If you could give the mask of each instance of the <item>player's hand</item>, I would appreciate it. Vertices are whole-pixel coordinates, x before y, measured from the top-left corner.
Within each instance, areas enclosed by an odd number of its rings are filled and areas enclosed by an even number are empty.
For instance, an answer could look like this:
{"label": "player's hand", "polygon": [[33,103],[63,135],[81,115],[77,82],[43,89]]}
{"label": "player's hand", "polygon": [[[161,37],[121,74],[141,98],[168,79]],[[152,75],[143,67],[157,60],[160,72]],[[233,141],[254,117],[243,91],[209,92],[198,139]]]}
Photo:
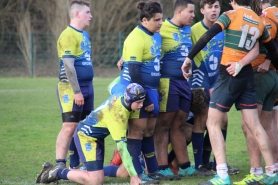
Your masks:
{"label": "player's hand", "polygon": [[74,95],[75,104],[77,104],[79,106],[83,106],[84,104],[84,98],[82,93],[81,92]]}
{"label": "player's hand", "polygon": [[152,112],[154,109],[154,104],[152,104],[150,105],[145,107],[145,111],[150,112]]}
{"label": "player's hand", "polygon": [[122,70],[123,66],[123,62],[122,58],[117,62],[117,66],[119,70]]}
{"label": "player's hand", "polygon": [[134,176],[130,178],[130,184],[133,185],[142,185],[142,182],[138,176]]}
{"label": "player's hand", "polygon": [[262,73],[266,73],[269,69],[269,68],[271,61],[267,59],[265,59],[265,61],[261,64],[258,66],[257,71],[257,72]]}
{"label": "player's hand", "polygon": [[236,62],[229,62],[225,65],[228,66],[226,70],[228,73],[234,77],[240,72],[243,67],[242,63],[240,61]]}
{"label": "player's hand", "polygon": [[186,80],[188,80],[189,76],[193,75],[192,74],[192,67],[191,60],[187,57],[184,62],[181,68],[183,75]]}

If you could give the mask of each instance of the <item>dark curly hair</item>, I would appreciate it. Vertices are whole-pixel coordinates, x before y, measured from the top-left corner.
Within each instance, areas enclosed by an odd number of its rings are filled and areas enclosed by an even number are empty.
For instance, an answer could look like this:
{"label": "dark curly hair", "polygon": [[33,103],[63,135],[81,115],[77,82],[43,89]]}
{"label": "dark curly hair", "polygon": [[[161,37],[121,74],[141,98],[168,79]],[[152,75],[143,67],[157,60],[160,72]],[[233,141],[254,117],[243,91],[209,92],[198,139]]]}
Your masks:
{"label": "dark curly hair", "polygon": [[191,112],[196,113],[194,114],[199,113],[203,110],[208,106],[207,103],[208,99],[207,95],[204,90],[203,88],[195,88],[191,90],[192,92],[192,93],[191,110],[190,108]]}

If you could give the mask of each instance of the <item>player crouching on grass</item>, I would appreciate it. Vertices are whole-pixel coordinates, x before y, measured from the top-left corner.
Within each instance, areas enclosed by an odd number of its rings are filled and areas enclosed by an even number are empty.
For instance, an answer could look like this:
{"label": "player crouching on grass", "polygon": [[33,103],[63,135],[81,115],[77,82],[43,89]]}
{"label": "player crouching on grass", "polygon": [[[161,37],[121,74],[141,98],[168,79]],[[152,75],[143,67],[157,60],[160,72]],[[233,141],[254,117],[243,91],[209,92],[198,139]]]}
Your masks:
{"label": "player crouching on grass", "polygon": [[122,94],[118,91],[118,93],[113,94],[95,110],[90,113],[83,121],[79,122],[74,134],[75,143],[80,157],[87,170],[71,170],[64,167],[66,166],[57,165],[53,166],[51,163],[47,162],[43,165],[43,168],[36,180],[36,183],[43,183],[47,184],[52,182],[56,182],[60,179],[71,180],[80,184],[104,184],[104,178],[103,166],[104,160],[104,138],[110,134],[117,144],[117,148],[130,177],[130,184],[137,185],[142,183],[135,170],[129,153],[127,149],[126,138],[126,129],[131,111],[137,111],[142,108],[146,93],[145,89],[137,83],[130,83]]}

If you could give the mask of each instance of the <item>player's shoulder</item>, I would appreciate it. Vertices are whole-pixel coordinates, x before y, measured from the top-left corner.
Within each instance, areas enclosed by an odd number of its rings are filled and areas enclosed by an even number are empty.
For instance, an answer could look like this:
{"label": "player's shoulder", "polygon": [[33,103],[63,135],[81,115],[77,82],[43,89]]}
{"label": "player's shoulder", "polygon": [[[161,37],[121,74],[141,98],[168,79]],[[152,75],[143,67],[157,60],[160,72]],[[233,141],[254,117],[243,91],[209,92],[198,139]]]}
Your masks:
{"label": "player's shoulder", "polygon": [[230,15],[235,13],[235,10],[230,10],[223,12],[223,15]]}
{"label": "player's shoulder", "polygon": [[195,23],[192,27],[191,25],[191,30],[194,31],[199,29],[203,27],[202,23],[201,22],[200,20],[199,22]]}

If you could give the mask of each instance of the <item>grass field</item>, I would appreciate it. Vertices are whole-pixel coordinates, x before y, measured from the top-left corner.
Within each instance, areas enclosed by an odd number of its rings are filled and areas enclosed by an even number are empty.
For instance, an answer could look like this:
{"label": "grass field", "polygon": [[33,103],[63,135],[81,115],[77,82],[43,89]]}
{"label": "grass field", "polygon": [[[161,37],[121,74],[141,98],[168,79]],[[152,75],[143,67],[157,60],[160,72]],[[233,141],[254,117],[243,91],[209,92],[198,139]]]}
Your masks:
{"label": "grass field", "polygon": [[[55,157],[55,144],[57,135],[61,127],[61,119],[60,112],[55,92],[57,82],[57,78],[0,78],[0,123],[1,127],[0,132],[0,184],[33,184],[37,174],[40,170],[42,165],[46,160],[54,163]],[[232,180],[236,181],[240,180],[249,173],[249,163],[245,141],[241,128],[240,121],[240,114],[233,108],[229,113],[229,126],[227,138],[227,158],[229,165],[237,167],[241,169],[240,174],[231,176]],[[109,96],[106,88],[108,84],[113,79],[109,78],[97,78],[94,80],[95,100],[95,108]],[[181,181],[170,182],[172,181],[162,181],[161,184],[178,184],[195,185],[199,182],[209,178],[191,177],[181,179]],[[106,140],[106,150],[105,164],[109,164],[115,145],[109,136]],[[105,184],[129,183],[129,179],[111,178],[105,178]],[[189,151],[190,160],[194,162],[193,158],[191,144],[188,149]],[[77,184],[75,183],[61,180],[60,184]]]}

